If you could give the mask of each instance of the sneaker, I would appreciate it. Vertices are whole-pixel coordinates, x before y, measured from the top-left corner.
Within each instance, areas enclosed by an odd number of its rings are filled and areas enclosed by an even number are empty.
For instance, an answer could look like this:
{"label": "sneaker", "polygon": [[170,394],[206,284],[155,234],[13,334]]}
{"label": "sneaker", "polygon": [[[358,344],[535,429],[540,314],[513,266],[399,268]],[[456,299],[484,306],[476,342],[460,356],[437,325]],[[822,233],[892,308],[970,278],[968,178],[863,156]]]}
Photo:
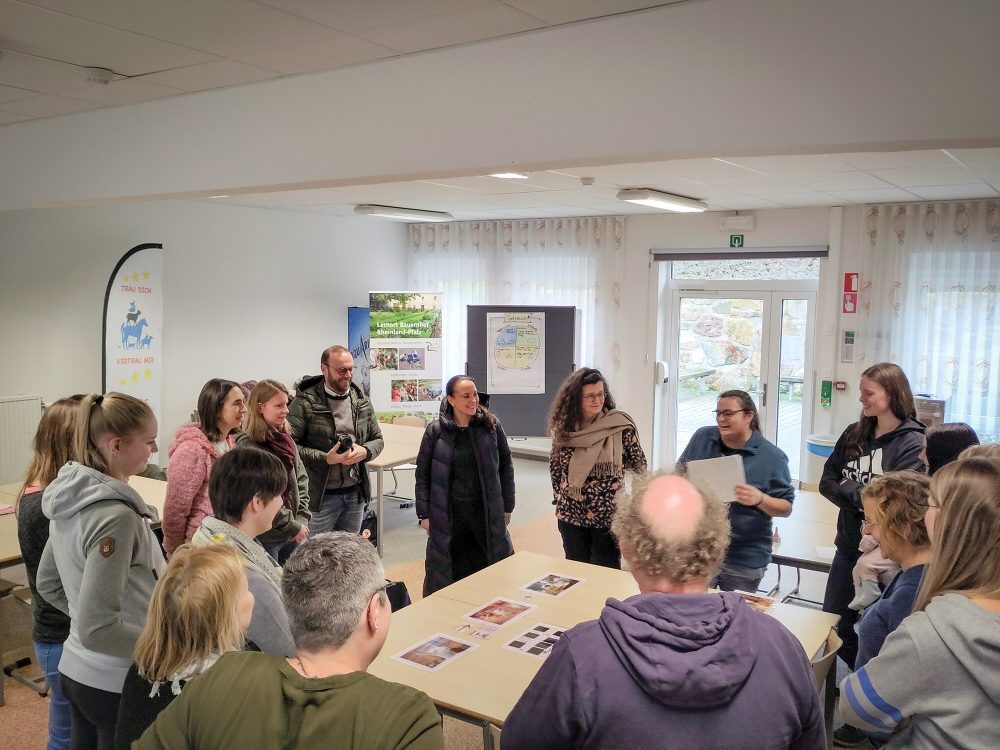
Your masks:
{"label": "sneaker", "polygon": [[833,732],[833,746],[838,747],[856,748],[868,746],[868,737],[860,730],[852,726],[844,724],[838,728]]}

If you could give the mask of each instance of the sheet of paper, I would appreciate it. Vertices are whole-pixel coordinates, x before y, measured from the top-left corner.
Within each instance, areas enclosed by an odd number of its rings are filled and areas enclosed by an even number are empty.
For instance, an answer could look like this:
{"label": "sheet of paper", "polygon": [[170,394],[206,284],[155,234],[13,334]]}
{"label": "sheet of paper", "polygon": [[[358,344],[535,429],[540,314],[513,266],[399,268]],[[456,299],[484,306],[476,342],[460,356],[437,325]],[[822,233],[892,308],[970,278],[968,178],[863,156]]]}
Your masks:
{"label": "sheet of paper", "polygon": [[513,640],[505,644],[505,648],[539,658],[543,659],[547,657],[556,643],[563,635],[565,628],[558,626],[543,623],[539,623]]}
{"label": "sheet of paper", "polygon": [[435,671],[447,665],[471,650],[478,647],[474,644],[442,633],[438,633],[425,640],[391,657],[395,660],[426,671]]}
{"label": "sheet of paper", "polygon": [[832,561],[835,555],[836,549],[835,547],[821,546],[817,546],[816,549],[817,557],[824,560],[828,560]]}
{"label": "sheet of paper", "polygon": [[739,454],[707,459],[688,461],[687,466],[688,475],[712,487],[723,502],[730,502],[734,501],[733,489],[736,485],[746,483],[742,459]]}

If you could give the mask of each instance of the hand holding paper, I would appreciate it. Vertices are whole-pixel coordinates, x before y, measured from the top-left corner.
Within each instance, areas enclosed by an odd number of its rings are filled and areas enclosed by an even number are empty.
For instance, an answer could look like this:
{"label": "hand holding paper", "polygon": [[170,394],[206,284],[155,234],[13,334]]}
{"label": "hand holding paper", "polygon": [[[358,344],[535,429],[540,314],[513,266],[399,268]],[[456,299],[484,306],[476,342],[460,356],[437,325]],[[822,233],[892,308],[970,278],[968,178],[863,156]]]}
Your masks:
{"label": "hand holding paper", "polygon": [[741,485],[747,486],[741,455],[736,454],[707,459],[690,461],[687,464],[687,473],[693,478],[711,487],[723,502],[734,502],[736,486]]}

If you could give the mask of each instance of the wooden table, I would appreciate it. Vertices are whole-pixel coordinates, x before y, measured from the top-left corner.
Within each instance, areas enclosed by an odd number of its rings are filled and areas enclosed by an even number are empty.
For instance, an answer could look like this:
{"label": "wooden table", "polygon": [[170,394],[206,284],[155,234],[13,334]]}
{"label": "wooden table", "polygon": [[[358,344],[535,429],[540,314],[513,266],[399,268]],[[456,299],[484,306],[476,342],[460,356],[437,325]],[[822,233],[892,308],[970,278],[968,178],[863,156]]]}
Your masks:
{"label": "wooden table", "polygon": [[[0,516],[0,568],[20,564],[22,560],[17,534],[17,525],[16,516],[12,513]],[[138,476],[133,476],[128,483],[136,490],[147,504],[157,512],[155,527],[159,525],[165,498],[166,482]],[[21,488],[20,482],[0,486],[0,505],[13,504]]]}
{"label": "wooden table", "polygon": [[383,531],[384,477],[383,471],[415,461],[425,429],[421,427],[386,423],[379,423],[385,445],[378,456],[367,462],[368,469],[376,472],[377,547],[379,555],[383,555],[384,536]]}
{"label": "wooden table", "polygon": [[[368,671],[382,678],[408,685],[428,693],[442,712],[482,726],[486,750],[493,747],[488,725],[500,726],[541,666],[541,659],[510,651],[503,646],[539,621],[567,628],[598,616],[608,597],[623,599],[638,593],[638,588],[630,573],[523,551],[393,614],[392,624],[385,646]],[[499,595],[537,605],[535,609],[484,640],[457,633],[463,615]],[[392,660],[392,656],[438,632],[479,646],[436,672],[429,672]],[[810,658],[820,653],[838,616],[782,603],[771,613],[797,637]],[[519,587],[551,571],[584,580],[557,599],[520,592]]]}

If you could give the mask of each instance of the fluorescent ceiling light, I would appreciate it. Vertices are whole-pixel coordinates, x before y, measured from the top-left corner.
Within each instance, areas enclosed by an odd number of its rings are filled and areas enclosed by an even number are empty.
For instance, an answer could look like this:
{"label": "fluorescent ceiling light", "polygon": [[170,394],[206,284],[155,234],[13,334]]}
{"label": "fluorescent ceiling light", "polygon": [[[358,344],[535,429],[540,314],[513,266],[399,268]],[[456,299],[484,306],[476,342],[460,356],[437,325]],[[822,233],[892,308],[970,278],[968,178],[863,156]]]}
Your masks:
{"label": "fluorescent ceiling light", "polygon": [[616,197],[620,200],[637,204],[670,211],[686,213],[703,212],[707,210],[707,204],[701,201],[654,190],[648,189],[625,189],[618,192]]}
{"label": "fluorescent ceiling light", "polygon": [[521,179],[525,180],[530,178],[530,173],[514,172],[500,172],[488,175],[491,177],[499,179]]}
{"label": "fluorescent ceiling light", "polygon": [[227,198],[230,196],[228,195],[213,195],[208,197],[211,199],[216,199]]}
{"label": "fluorescent ceiling light", "polygon": [[435,222],[448,222],[453,220],[453,216],[449,213],[416,209],[369,204],[364,205],[358,205],[354,207],[354,212],[363,215],[410,221]]}

